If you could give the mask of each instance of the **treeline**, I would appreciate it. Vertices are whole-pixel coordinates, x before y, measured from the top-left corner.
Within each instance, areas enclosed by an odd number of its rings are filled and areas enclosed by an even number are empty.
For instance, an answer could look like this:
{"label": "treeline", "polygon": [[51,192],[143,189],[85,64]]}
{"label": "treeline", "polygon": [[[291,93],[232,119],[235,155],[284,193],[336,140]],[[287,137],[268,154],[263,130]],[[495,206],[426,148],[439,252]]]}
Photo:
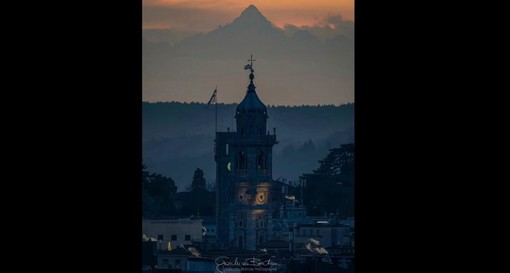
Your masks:
{"label": "treeline", "polygon": [[329,153],[321,160],[319,160],[319,167],[311,172],[301,175],[300,179],[301,183],[296,183],[291,187],[290,192],[299,198],[303,194],[304,204],[307,210],[307,215],[320,216],[331,213],[336,214],[341,218],[354,216],[354,143],[342,145],[341,147],[330,149]]}
{"label": "treeline", "polygon": [[[186,135],[214,134],[214,105],[207,106],[207,104],[195,102],[188,103],[184,102],[159,102],[155,103],[143,102],[142,107],[142,116],[143,138],[144,142],[165,138]],[[306,139],[312,137],[314,133],[326,137],[329,133],[349,127],[353,124],[354,112],[354,103],[339,106],[329,105],[305,106],[268,106],[268,128],[276,127],[278,131],[284,138],[296,134]],[[218,103],[218,129],[225,132],[229,126],[233,130],[235,125],[234,115],[237,104],[228,104]]]}
{"label": "treeline", "polygon": [[177,192],[177,187],[173,179],[156,173],[149,173],[143,165],[142,167],[142,217],[148,219],[161,219],[169,217],[178,216],[188,217],[192,215],[213,216],[215,211],[215,197],[214,186],[206,183],[203,171],[199,167],[195,170],[192,181],[186,192]]}

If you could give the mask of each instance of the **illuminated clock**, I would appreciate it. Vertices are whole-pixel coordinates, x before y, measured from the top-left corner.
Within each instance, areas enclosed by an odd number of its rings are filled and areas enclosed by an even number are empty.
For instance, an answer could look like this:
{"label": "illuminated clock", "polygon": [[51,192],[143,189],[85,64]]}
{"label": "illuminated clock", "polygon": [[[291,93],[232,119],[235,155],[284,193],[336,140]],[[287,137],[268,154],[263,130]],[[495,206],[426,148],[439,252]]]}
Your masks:
{"label": "illuminated clock", "polygon": [[260,205],[265,203],[266,199],[266,194],[263,192],[259,193],[258,192],[256,199],[257,204]]}
{"label": "illuminated clock", "polygon": [[230,161],[227,165],[227,169],[230,173],[231,171],[231,165]]}

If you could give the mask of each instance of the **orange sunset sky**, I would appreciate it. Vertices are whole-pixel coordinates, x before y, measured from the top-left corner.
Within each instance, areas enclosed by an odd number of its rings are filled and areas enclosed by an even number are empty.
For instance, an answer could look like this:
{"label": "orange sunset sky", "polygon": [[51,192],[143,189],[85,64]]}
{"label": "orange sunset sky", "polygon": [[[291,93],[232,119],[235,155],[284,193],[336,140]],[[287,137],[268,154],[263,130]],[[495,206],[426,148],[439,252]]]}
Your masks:
{"label": "orange sunset sky", "polygon": [[308,25],[309,26],[322,24],[324,18],[334,15],[341,15],[344,20],[354,20],[354,0],[143,0],[143,28],[175,28],[180,30],[195,31],[209,31],[230,22],[235,18],[239,16],[240,12],[251,4],[255,5],[271,22],[281,28],[286,24],[292,24],[298,26]]}

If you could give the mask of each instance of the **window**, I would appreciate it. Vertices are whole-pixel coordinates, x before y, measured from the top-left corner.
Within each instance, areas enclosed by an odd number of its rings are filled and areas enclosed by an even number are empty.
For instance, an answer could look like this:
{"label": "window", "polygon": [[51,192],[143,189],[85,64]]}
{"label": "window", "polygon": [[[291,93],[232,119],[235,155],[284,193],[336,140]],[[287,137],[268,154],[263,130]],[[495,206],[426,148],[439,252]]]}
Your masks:
{"label": "window", "polygon": [[247,169],[247,156],[245,152],[240,152],[238,158],[238,162],[237,167],[238,165],[238,169],[243,169],[241,170]]}
{"label": "window", "polygon": [[313,230],[311,228],[309,231],[309,235],[313,235]]}
{"label": "window", "polygon": [[157,238],[158,241],[163,241],[163,235],[158,235]]}
{"label": "window", "polygon": [[266,170],[267,168],[267,158],[263,151],[259,151],[257,154],[257,168],[260,170]]}
{"label": "window", "polygon": [[177,235],[171,235],[171,241],[176,241],[177,239]]}
{"label": "window", "polygon": [[316,231],[316,235],[320,235],[320,232],[318,228]]}
{"label": "window", "polygon": [[229,153],[229,144],[226,144],[226,148],[225,146],[226,150],[226,155],[230,154]]}
{"label": "window", "polygon": [[191,236],[189,235],[185,235],[185,241],[190,241],[191,240]]}

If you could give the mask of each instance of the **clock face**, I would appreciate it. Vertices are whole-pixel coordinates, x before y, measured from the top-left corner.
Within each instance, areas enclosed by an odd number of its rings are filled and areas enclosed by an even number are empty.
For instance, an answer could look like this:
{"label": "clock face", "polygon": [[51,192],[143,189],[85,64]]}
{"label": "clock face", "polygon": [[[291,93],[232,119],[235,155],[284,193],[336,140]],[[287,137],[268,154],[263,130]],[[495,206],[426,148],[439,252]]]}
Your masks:
{"label": "clock face", "polygon": [[230,161],[227,165],[227,169],[230,173],[231,171],[231,165]]}
{"label": "clock face", "polygon": [[265,193],[258,193],[256,198],[257,204],[264,204],[266,200],[266,196]]}

